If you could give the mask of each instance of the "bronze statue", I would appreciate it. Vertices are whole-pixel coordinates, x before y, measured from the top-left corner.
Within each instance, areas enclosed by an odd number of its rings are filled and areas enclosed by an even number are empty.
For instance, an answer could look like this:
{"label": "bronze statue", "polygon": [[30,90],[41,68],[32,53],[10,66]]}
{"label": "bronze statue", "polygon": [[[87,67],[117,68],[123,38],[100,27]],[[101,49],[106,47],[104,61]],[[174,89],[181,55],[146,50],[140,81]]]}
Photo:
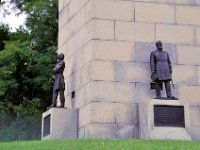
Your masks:
{"label": "bronze statue", "polygon": [[172,80],[172,65],[171,61],[169,57],[169,54],[165,51],[163,51],[162,43],[161,41],[157,41],[156,44],[157,49],[156,50],[151,52],[150,59],[150,65],[152,74],[151,77],[152,79],[155,83],[156,94],[156,98],[158,99],[162,98],[161,95],[161,86],[163,82],[165,83],[165,87],[168,100],[169,99],[174,99],[176,98],[172,96],[171,91],[170,81]]}
{"label": "bronze statue", "polygon": [[54,107],[58,106],[57,105],[57,101],[58,93],[60,93],[60,101],[61,105],[57,107],[64,107],[65,101],[64,91],[65,89],[65,85],[63,73],[65,66],[64,58],[64,54],[62,53],[61,53],[57,55],[57,63],[54,68],[53,70],[54,76],[53,75],[54,81],[53,93],[52,100],[52,105],[47,109]]}

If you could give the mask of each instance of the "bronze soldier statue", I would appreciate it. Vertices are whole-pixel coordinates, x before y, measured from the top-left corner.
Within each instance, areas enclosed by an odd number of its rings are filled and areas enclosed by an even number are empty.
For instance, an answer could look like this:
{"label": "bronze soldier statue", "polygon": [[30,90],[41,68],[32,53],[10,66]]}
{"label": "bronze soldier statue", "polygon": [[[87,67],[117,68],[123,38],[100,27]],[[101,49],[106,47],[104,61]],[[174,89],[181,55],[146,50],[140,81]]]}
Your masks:
{"label": "bronze soldier statue", "polygon": [[57,101],[58,93],[60,93],[60,101],[61,105],[57,107],[64,107],[65,101],[64,91],[65,89],[65,85],[63,73],[65,66],[64,58],[64,54],[62,53],[61,53],[57,55],[57,63],[54,68],[53,71],[54,75],[53,79],[54,77],[53,97],[52,95],[52,105],[47,109],[54,107],[58,106],[57,105]]}
{"label": "bronze soldier statue", "polygon": [[157,41],[156,44],[157,49],[156,50],[151,52],[150,59],[150,65],[152,74],[151,77],[152,79],[155,83],[156,94],[156,98],[158,99],[162,98],[161,95],[161,86],[163,82],[165,83],[165,87],[168,100],[169,99],[174,99],[176,98],[172,96],[171,91],[170,81],[172,80],[172,65],[171,61],[169,57],[169,54],[165,51],[163,51],[162,43],[161,41]]}

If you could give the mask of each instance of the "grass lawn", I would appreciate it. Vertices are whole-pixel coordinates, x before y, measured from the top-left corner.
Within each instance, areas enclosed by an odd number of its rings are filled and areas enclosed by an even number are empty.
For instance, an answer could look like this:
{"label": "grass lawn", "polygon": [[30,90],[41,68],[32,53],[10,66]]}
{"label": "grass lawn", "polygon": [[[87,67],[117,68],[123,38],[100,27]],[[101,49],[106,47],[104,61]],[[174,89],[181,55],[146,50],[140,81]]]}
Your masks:
{"label": "grass lawn", "polygon": [[172,141],[152,140],[136,140],[130,139],[128,140],[69,140],[39,141],[29,141],[9,142],[0,142],[0,150],[200,150],[200,142],[194,141]]}

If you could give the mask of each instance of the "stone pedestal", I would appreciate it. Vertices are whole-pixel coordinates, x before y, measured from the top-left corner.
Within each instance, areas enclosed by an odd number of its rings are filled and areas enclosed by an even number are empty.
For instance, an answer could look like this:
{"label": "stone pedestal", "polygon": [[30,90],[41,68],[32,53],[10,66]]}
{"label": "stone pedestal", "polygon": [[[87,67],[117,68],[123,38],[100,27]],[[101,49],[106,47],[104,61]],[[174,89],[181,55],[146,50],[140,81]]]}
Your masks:
{"label": "stone pedestal", "polygon": [[42,131],[41,136],[42,140],[49,139],[77,139],[78,131],[77,132],[78,128],[78,110],[61,108],[51,108],[42,114]]}
{"label": "stone pedestal", "polygon": [[[150,139],[166,139],[185,140],[191,140],[191,137],[189,133],[190,129],[191,129],[190,124],[190,116],[189,105],[185,103],[181,100],[163,100],[151,99],[147,99],[149,100],[145,100],[140,103],[139,104],[139,138]],[[169,119],[169,123],[164,124],[157,124],[155,119],[155,106],[161,106],[164,108],[168,107],[169,108],[176,109],[183,108],[183,124],[179,125],[171,125],[170,122],[170,118],[171,120],[169,113],[171,113],[172,112],[160,114],[163,118],[167,115]],[[176,117],[173,117],[173,118],[176,123]],[[159,112],[157,113],[163,113],[161,112],[163,111]],[[177,120],[179,119],[178,117]]]}

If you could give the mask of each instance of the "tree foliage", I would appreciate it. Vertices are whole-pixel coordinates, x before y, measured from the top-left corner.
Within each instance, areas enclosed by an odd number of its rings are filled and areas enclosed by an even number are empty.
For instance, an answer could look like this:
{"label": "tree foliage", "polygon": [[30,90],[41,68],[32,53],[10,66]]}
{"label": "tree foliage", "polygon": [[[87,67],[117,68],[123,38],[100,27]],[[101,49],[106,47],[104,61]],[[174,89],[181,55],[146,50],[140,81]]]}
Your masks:
{"label": "tree foliage", "polygon": [[57,9],[58,1],[56,0],[16,0],[11,0],[10,3],[14,4],[16,8],[20,10],[20,13],[25,12],[27,16],[25,24],[26,28],[21,27],[14,33],[10,31],[8,25],[1,25],[0,28],[0,97],[0,140],[8,140],[31,139],[40,137],[40,120],[41,114],[51,102],[52,88],[52,69],[56,60],[57,39],[58,21],[58,13]]}

